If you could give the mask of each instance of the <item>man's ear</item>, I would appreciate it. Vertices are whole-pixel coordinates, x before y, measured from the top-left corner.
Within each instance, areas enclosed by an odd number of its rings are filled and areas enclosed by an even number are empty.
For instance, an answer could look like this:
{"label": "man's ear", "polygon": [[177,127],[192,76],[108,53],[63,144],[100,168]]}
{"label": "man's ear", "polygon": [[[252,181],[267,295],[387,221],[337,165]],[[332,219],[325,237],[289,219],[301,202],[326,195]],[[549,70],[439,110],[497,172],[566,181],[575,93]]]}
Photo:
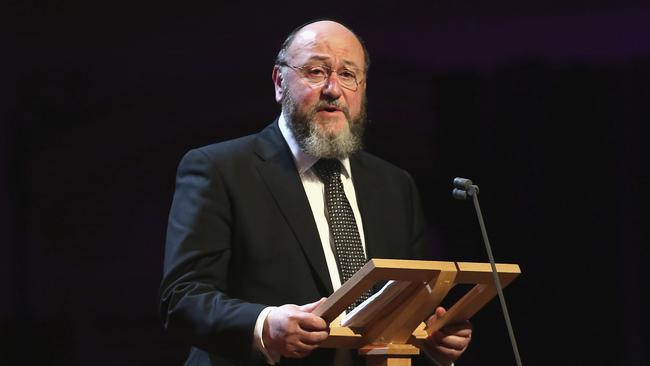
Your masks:
{"label": "man's ear", "polygon": [[275,94],[275,98],[276,102],[281,103],[283,95],[282,81],[282,77],[283,77],[279,66],[275,65],[273,69],[272,75],[272,79],[274,84]]}

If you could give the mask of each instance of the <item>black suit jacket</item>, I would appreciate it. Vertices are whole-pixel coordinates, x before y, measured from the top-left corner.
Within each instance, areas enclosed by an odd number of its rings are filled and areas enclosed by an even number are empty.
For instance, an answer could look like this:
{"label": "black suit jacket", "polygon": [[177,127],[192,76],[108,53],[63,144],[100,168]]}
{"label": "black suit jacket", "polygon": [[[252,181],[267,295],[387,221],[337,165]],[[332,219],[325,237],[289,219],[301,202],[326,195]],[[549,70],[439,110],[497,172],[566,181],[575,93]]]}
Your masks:
{"label": "black suit jacket", "polygon": [[[161,295],[161,311],[165,328],[186,340],[193,347],[186,364],[195,365],[264,364],[260,355],[252,350],[254,324],[260,311],[268,305],[301,304],[315,301],[332,293],[332,286],[316,225],[291,153],[276,122],[257,134],[192,150],[184,156],[178,168],[175,193],[169,217]],[[421,258],[423,250],[423,223],[418,194],[411,177],[404,171],[368,153],[360,152],[350,157],[352,175],[364,229],[366,250],[370,258]],[[326,365],[332,361],[332,350],[318,350],[303,360],[282,360],[282,364]]]}

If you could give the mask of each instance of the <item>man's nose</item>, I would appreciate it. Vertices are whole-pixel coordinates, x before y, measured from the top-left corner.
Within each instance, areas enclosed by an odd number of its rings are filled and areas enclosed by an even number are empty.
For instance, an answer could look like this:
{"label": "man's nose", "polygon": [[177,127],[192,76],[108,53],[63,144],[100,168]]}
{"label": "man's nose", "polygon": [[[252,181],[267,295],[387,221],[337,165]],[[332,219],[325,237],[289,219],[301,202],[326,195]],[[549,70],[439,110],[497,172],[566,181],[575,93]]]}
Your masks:
{"label": "man's nose", "polygon": [[342,92],[339,79],[338,81],[338,76],[335,72],[331,72],[323,87],[323,94],[327,96],[332,99],[337,99],[341,96]]}

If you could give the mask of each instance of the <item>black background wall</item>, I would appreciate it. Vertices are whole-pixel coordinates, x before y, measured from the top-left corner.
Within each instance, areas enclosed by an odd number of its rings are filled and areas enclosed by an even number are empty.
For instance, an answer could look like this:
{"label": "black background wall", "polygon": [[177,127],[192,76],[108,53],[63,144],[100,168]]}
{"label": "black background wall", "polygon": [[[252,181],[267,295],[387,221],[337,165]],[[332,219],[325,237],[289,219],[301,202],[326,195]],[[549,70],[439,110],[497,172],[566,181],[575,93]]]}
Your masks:
{"label": "black background wall", "polygon": [[[480,185],[482,206],[497,261],[520,263],[524,274],[505,291],[525,365],[565,364],[636,365],[648,364],[648,244],[649,176],[650,64],[650,7],[639,1],[574,1],[421,2],[228,4],[213,2],[124,2],[114,1],[12,2],[2,14],[3,39],[0,144],[0,365],[177,365],[183,362],[188,347],[163,332],[157,313],[157,292],[161,274],[165,226],[178,160],[189,148],[256,132],[278,116],[270,79],[273,58],[286,34],[297,25],[317,17],[333,17],[347,23],[366,40],[372,59],[368,91],[370,124],[366,149],[409,170],[418,182],[426,212],[432,250],[440,260],[487,260],[471,205],[451,200],[450,179],[465,175]],[[475,338],[459,365],[515,364],[497,301],[473,318]]]}

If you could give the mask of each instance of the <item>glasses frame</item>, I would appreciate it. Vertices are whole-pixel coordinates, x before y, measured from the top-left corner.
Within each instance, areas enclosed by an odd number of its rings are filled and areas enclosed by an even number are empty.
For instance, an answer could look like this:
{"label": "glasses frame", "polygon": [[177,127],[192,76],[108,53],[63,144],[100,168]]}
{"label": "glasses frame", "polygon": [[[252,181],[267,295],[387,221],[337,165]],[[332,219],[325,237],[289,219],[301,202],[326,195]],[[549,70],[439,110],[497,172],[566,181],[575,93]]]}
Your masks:
{"label": "glasses frame", "polygon": [[[311,85],[316,87],[324,85],[330,78],[333,73],[337,73],[339,72],[326,65],[313,65],[315,66],[307,65],[299,66],[291,65],[285,62],[280,62],[277,66],[286,66],[297,72],[299,72],[307,82]],[[314,68],[317,67],[321,67],[326,71],[327,75],[322,81],[314,82],[310,80],[305,71],[305,69],[310,68]],[[341,87],[353,91],[357,91],[360,83],[364,80],[363,79],[359,80],[356,73],[352,70],[346,69],[341,69],[352,72],[354,75],[354,86],[347,86],[344,82],[340,82]]]}

